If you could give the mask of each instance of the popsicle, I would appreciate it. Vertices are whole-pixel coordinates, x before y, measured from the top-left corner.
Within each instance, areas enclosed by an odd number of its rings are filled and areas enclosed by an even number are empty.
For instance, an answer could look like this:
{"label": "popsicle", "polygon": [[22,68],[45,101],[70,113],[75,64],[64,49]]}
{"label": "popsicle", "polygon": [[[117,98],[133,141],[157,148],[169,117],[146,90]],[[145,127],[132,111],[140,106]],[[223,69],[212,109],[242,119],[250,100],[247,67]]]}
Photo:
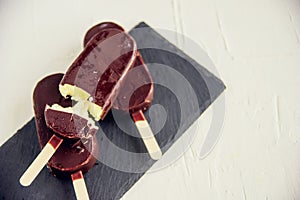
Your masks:
{"label": "popsicle", "polygon": [[137,53],[134,39],[126,33],[117,29],[105,29],[105,31],[100,32],[93,36],[93,39],[88,42],[83,51],[68,69],[61,82],[60,81],[59,89],[62,95],[66,98],[70,96],[77,101],[86,101],[89,103],[88,110],[91,115],[98,121],[104,118],[107,113],[110,109],[118,94],[123,80],[126,74],[134,62]]}
{"label": "popsicle", "polygon": [[[157,160],[161,158],[162,154],[161,150],[151,129],[143,113],[145,111],[150,107],[153,97],[154,88],[152,79],[148,70],[140,53],[137,51],[137,56],[135,61],[130,71],[126,74],[124,82],[117,98],[113,105],[114,109],[122,110],[126,112],[130,112],[131,115],[150,155],[151,159]],[[92,40],[95,35],[105,31],[107,29],[117,29],[121,31],[125,31],[122,27],[112,22],[104,22],[99,24],[92,27],[86,34],[84,40],[84,46],[86,46],[90,40]]]}
{"label": "popsicle", "polygon": [[[65,106],[70,106],[73,104],[71,100],[63,98],[59,92],[58,86],[64,74],[54,74],[42,79],[35,88],[33,96],[35,118],[39,143],[43,152],[46,149],[54,154],[51,158],[45,158],[46,162],[48,161],[48,165],[50,169],[56,176],[61,177],[75,176],[86,172],[93,167],[96,161],[96,157],[98,153],[98,144],[95,136],[84,140],[67,140],[63,141],[58,137],[54,133],[46,124],[44,116],[44,112],[46,104],[59,104]],[[25,186],[29,185],[40,170],[29,170],[30,166],[20,179],[20,183]],[[86,190],[83,178],[79,179],[76,179],[77,188],[80,182],[81,193],[77,195],[86,196]],[[32,163],[33,169],[40,163],[38,159],[37,163]],[[46,164],[42,164],[43,167]]]}
{"label": "popsicle", "polygon": [[115,100],[125,75],[133,64],[136,56],[136,46],[135,42],[129,35],[118,29],[106,28],[106,29],[96,33],[93,38],[78,57],[69,68],[58,86],[61,93],[65,98],[71,96],[77,103],[73,106],[66,107],[56,104],[50,106],[46,104],[45,113],[46,124],[56,133],[63,138],[74,139],[85,137],[90,137],[96,133],[98,129],[95,125],[93,119],[90,119],[87,110],[98,120],[103,118]]}

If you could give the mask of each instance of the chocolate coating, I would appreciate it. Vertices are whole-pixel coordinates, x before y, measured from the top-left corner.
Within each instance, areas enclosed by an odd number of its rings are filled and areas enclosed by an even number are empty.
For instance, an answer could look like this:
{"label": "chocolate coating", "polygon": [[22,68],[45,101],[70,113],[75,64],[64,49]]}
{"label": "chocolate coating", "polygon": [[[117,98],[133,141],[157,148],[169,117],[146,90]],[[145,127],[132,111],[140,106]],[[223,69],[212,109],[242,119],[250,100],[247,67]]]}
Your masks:
{"label": "chocolate coating", "polygon": [[[132,67],[126,75],[123,83],[122,84],[121,89],[116,100],[113,104],[113,108],[119,110],[128,111],[132,113],[142,110],[144,111],[148,109],[151,104],[153,97],[154,88],[153,86],[153,82],[147,67],[144,62],[143,58],[139,52],[137,52],[137,56],[135,61]],[[111,28],[117,29],[121,31],[125,31],[122,27],[112,22],[104,22],[99,24],[98,24],[89,29],[85,36],[84,41],[84,46],[86,46],[89,41],[97,34],[101,34],[103,32],[107,29],[113,29]]]}
{"label": "chocolate coating", "polygon": [[129,111],[131,113],[137,112],[137,111],[141,110],[145,111],[149,108],[153,99],[153,93],[154,91],[153,82],[148,70],[140,54],[138,54],[137,58],[132,68],[126,76],[123,84],[119,94],[116,100],[113,105],[113,108],[125,111]]}
{"label": "chocolate coating", "polygon": [[89,29],[85,35],[84,40],[84,47],[85,47],[87,43],[91,40],[91,38],[100,32],[106,29],[112,29],[110,28],[117,29],[123,32],[124,31],[123,27],[122,27],[119,25],[115,23],[111,22],[104,22],[99,24],[98,24]]}
{"label": "chocolate coating", "polygon": [[65,112],[60,111],[52,109],[49,106],[49,108],[45,110],[45,117],[46,125],[62,138],[74,139],[78,139],[83,138],[87,139],[93,136],[97,133],[98,129],[97,127],[93,127],[89,124],[88,120],[76,114]]}
{"label": "chocolate coating", "polygon": [[[85,141],[81,140],[64,140],[63,142],[49,161],[48,160],[48,165],[56,176],[64,176],[69,175],[79,170],[86,172],[93,167],[96,161],[95,157],[98,152],[98,145],[96,137],[92,137],[92,138]],[[44,116],[44,111],[47,104],[51,105],[56,103],[61,105],[65,107],[72,106],[72,100],[64,99],[59,92],[58,86],[64,74],[55,74],[47,77],[43,79],[36,85],[33,96],[34,108],[35,114],[35,118],[37,130],[39,143],[41,148],[45,146],[51,137],[54,133],[51,129],[47,127]]]}
{"label": "chocolate coating", "polygon": [[66,84],[73,85],[86,91],[90,96],[89,100],[99,106],[103,109],[103,114],[100,119],[103,119],[105,115],[111,107],[119,92],[119,87],[125,75],[131,67],[136,56],[136,45],[134,39],[127,34],[117,29],[105,29],[105,30],[93,36],[91,40],[87,44],[85,48],[82,52],[69,68],[67,71],[60,84],[62,85]]}

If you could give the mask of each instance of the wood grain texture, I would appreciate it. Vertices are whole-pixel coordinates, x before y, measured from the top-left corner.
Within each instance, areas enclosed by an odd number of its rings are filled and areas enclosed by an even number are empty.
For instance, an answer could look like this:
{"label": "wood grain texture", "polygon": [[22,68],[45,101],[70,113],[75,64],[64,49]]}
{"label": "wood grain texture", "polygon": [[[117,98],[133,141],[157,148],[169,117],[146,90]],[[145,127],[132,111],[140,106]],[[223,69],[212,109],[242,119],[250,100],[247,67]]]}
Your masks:
{"label": "wood grain texture", "polygon": [[[153,105],[158,104],[164,107],[167,114],[166,122],[162,128],[156,135],[159,144],[162,148],[162,152],[166,152],[169,148],[221,93],[225,88],[224,84],[217,78],[200,65],[198,64],[144,23],[140,23],[136,28],[147,28],[148,31],[141,35],[139,31],[131,31],[130,34],[137,40],[138,47],[149,46],[155,46],[155,48],[145,48],[140,50],[145,62],[151,64],[148,64],[150,72],[155,82],[164,81],[171,84],[184,94],[189,92],[192,88],[197,98],[197,105],[191,102],[189,95],[181,95],[187,106],[182,110],[179,101],[174,93],[167,88],[159,84],[155,84]],[[120,157],[109,145],[113,144],[128,152],[142,153],[147,152],[141,139],[133,137],[138,134],[133,122],[126,118],[122,120],[132,134],[131,136],[122,131],[115,121],[114,115],[119,113],[115,111],[109,113],[103,122],[99,123],[101,130],[98,134],[98,138],[100,149],[100,155],[113,163],[121,160],[128,163],[128,171],[140,171],[140,173],[133,173],[117,170],[100,162],[84,176],[90,197],[90,199],[119,199],[133,186],[155,162],[149,157],[141,157],[135,161],[125,157]],[[72,186],[71,180],[60,180],[51,175],[45,167],[30,187],[24,188],[19,183],[20,176],[40,151],[38,144],[34,120],[33,118],[9,140],[0,148],[0,163],[1,167],[0,174],[0,198],[5,199],[76,199]],[[162,65],[167,66],[174,69],[188,81],[191,87],[185,88],[164,70],[152,70]],[[154,120],[151,127],[156,130],[158,125],[154,119],[162,119],[161,113],[155,110],[151,111],[151,119],[148,111],[144,114],[149,121]],[[109,138],[110,144],[105,140]]]}

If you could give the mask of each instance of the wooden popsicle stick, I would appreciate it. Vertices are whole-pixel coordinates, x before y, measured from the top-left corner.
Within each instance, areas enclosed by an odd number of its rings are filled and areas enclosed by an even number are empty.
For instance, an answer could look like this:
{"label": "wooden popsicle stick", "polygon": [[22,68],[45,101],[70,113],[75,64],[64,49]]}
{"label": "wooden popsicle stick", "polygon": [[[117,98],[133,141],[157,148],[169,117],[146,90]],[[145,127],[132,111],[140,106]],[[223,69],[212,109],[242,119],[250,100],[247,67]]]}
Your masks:
{"label": "wooden popsicle stick", "polygon": [[25,186],[29,186],[36,177],[47,163],[53,155],[57,149],[63,141],[64,140],[60,138],[54,135],[53,135],[45,146],[39,154],[27,169],[22,176],[19,181],[21,185]]}
{"label": "wooden popsicle stick", "polygon": [[147,149],[150,156],[153,160],[159,160],[162,156],[162,152],[152,131],[150,126],[141,110],[138,111],[132,114],[132,116],[136,126],[140,134]]}
{"label": "wooden popsicle stick", "polygon": [[84,179],[82,172],[83,171],[80,171],[73,173],[71,176],[75,193],[76,195],[77,200],[89,200],[89,196],[88,193]]}

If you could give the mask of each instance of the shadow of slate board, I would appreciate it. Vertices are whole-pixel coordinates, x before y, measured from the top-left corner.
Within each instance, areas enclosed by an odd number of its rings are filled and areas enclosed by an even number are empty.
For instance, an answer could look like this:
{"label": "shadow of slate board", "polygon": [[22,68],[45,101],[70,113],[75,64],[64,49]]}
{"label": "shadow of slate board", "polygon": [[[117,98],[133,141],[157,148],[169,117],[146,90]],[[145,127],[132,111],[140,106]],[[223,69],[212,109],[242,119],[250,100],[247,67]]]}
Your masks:
{"label": "shadow of slate board", "polygon": [[[161,105],[164,110],[151,108],[145,114],[146,118],[151,122],[152,129],[157,130],[156,138],[165,153],[169,148],[224,90],[225,86],[220,80],[173,45],[146,24],[142,22],[129,32],[136,40],[137,44],[144,59],[154,80],[154,97],[152,105]],[[132,121],[128,116],[117,111],[111,111],[103,121],[99,123],[101,130],[98,134],[99,148],[100,146],[99,154],[104,163],[99,161],[88,173],[84,175],[86,183],[91,199],[119,199],[133,186],[155,162],[146,154],[140,157],[126,157],[131,153],[119,154],[115,147],[118,147],[126,152],[145,153],[146,150],[141,139],[133,137],[138,134]],[[76,199],[72,186],[71,180],[55,178],[45,166],[42,171],[30,187],[22,187],[19,183],[19,178],[40,151],[38,143],[34,118],[33,118],[12,137],[4,144],[0,148],[0,199]],[[160,67],[163,65],[172,68],[188,81],[191,87],[187,88],[181,85],[175,84],[178,82],[168,71]],[[132,135],[126,134],[117,124],[115,120],[116,116],[122,122],[121,126],[123,126],[132,133]],[[191,103],[191,99],[188,95],[188,90],[193,90],[196,96],[196,106],[195,101]],[[127,167],[127,172],[119,170],[118,166],[112,166],[111,163],[119,163]],[[179,99],[174,92],[167,87],[169,83],[182,95]],[[147,28],[147,31],[140,32],[138,28]],[[180,102],[184,102],[185,107],[182,111]],[[160,128],[162,119],[164,120],[164,125]],[[162,80],[165,84],[159,84]]]}

